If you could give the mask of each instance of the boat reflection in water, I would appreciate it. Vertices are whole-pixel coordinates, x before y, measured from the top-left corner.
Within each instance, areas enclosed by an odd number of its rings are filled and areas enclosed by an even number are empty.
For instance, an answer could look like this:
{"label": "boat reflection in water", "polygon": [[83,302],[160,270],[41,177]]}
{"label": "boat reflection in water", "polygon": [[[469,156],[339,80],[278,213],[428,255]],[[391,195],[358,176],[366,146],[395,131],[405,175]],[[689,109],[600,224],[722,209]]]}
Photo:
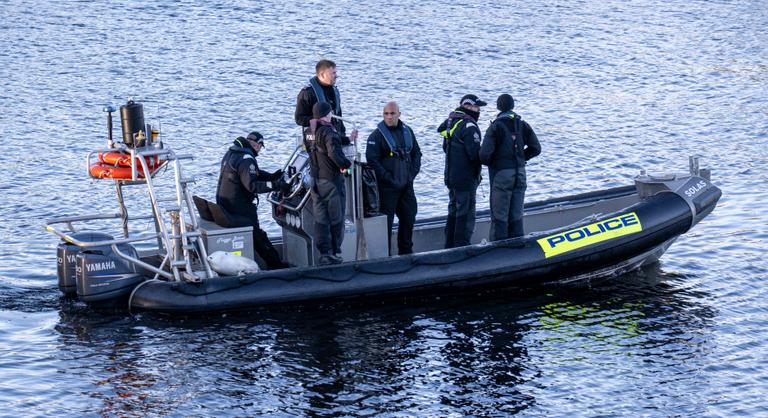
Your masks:
{"label": "boat reflection in water", "polygon": [[[696,404],[690,385],[701,359],[712,349],[712,341],[702,338],[716,313],[703,302],[708,295],[692,294],[655,265],[623,276],[621,282],[606,280],[593,284],[589,292],[572,285],[550,286],[547,291],[504,288],[476,293],[450,293],[438,297],[362,299],[303,307],[271,307],[220,316],[178,319],[153,316],[97,316],[69,302],[62,307],[57,352],[76,359],[70,391],[90,394],[98,414],[196,414],[187,407],[189,399],[203,400],[215,411],[239,411],[246,414],[303,414],[336,412],[342,415],[397,412],[421,415],[483,415],[536,410],[540,403],[578,412],[579,402],[566,402],[574,386],[597,379],[607,385],[636,378],[663,383],[665,395],[688,408]],[[586,363],[603,376],[581,376]]]}

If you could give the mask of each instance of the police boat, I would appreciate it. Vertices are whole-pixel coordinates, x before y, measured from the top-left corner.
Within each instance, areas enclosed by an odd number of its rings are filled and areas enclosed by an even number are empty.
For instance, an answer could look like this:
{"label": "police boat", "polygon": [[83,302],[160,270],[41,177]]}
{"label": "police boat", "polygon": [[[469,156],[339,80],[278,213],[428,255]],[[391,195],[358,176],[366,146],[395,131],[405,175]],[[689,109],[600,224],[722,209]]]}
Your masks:
{"label": "police boat", "polygon": [[[121,144],[112,141],[112,107],[108,107],[108,147],[87,154],[89,176],[115,183],[118,207],[117,213],[61,217],[48,220],[45,228],[62,239],[57,249],[59,289],[95,307],[107,306],[176,314],[247,309],[269,304],[296,304],[343,298],[398,294],[409,295],[452,289],[499,286],[526,286],[616,275],[657,261],[671,244],[714,210],[722,191],[710,182],[710,170],[700,167],[698,158],[690,157],[688,173],[653,175],[641,172],[630,185],[525,204],[524,237],[487,243],[490,221],[489,211],[479,211],[471,246],[443,250],[445,216],[417,219],[413,236],[415,254],[396,256],[396,237],[388,241],[385,216],[377,213],[375,179],[353,145],[344,149],[356,167],[346,179],[347,215],[341,265],[319,265],[313,238],[313,217],[309,205],[311,183],[308,152],[299,144],[285,165],[285,180],[291,188],[268,194],[273,218],[281,228],[281,235],[270,239],[290,268],[226,275],[215,271],[208,255],[222,252],[260,260],[254,255],[251,228],[210,201],[191,195],[190,185],[194,180],[183,174],[181,162],[190,158],[163,146],[156,129],[144,122],[142,104],[130,102],[120,108],[123,137]],[[122,189],[136,185],[148,190],[148,214],[129,214]],[[121,232],[119,237],[86,226],[107,221],[117,223]],[[154,222],[154,232],[132,233],[131,223]],[[170,197],[160,196],[170,190]]]}

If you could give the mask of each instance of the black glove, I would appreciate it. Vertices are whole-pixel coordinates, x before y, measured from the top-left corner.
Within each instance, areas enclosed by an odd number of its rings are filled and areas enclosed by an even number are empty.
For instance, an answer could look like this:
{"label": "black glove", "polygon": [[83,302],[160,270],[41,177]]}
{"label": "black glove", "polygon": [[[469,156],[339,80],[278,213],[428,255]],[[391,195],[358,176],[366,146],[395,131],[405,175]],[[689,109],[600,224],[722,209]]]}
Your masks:
{"label": "black glove", "polygon": [[269,180],[272,181],[277,181],[277,180],[282,178],[284,172],[280,169],[281,170],[277,170],[270,174],[270,176]]}
{"label": "black glove", "polygon": [[287,196],[290,195],[291,189],[291,185],[283,180],[284,179],[280,178],[273,183],[273,188],[276,190],[280,191],[280,192],[283,196]]}

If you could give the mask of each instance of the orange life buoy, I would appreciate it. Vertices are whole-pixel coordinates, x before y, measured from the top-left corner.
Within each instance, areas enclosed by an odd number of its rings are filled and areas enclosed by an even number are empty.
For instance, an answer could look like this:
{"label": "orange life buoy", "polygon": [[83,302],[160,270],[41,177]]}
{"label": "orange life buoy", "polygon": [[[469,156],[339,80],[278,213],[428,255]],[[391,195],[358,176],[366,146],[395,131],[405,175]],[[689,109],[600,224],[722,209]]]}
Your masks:
{"label": "orange life buoy", "polygon": [[[108,164],[101,162],[96,162],[89,167],[89,173],[93,178],[102,179],[128,180],[132,179],[132,168],[130,167]],[[156,161],[155,164],[149,165],[148,168],[151,177],[166,161]],[[137,178],[144,179],[144,174],[143,169],[140,167],[136,167]]]}
{"label": "orange life buoy", "polygon": [[[98,156],[99,161],[106,164],[124,167],[132,167],[132,161],[130,153],[119,151],[111,151],[109,152],[99,153]],[[145,161],[149,162],[149,167],[160,165],[162,160],[157,156],[150,156]],[[137,168],[140,168],[140,164]]]}

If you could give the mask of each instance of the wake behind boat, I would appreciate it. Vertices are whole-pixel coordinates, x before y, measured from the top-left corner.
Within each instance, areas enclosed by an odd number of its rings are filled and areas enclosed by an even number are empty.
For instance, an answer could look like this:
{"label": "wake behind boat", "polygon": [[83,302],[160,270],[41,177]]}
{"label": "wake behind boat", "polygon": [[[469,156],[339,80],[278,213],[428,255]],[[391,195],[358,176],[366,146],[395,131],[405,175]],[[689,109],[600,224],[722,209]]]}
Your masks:
{"label": "wake behind boat", "polygon": [[[110,137],[107,148],[88,153],[89,173],[92,177],[110,179],[115,183],[119,211],[115,214],[96,214],[50,219],[45,227],[64,240],[58,247],[59,289],[90,304],[127,306],[131,309],[173,313],[188,313],[244,309],[263,305],[389,294],[414,294],[438,289],[522,285],[613,275],[655,262],[675,240],[713,211],[722,192],[710,182],[709,170],[699,168],[696,157],[689,160],[689,173],[654,175],[640,173],[632,185],[525,204],[524,237],[486,243],[490,221],[488,212],[479,212],[471,246],[443,249],[445,216],[417,220],[414,230],[414,254],[391,257],[385,216],[372,212],[375,183],[365,179],[370,175],[353,146],[344,150],[355,163],[354,175],[346,177],[347,215],[342,264],[319,266],[312,229],[314,221],[309,205],[309,159],[305,148],[298,146],[285,165],[285,180],[291,188],[269,194],[273,218],[281,228],[281,236],[270,239],[289,268],[230,276],[217,275],[209,260],[209,253],[223,251],[249,257],[254,253],[250,227],[242,227],[216,204],[191,196],[190,179],[185,177],[180,162],[189,158],[164,147],[130,102],[121,108],[125,144],[116,145]],[[131,186],[146,187],[151,212],[143,216],[129,216],[123,197],[123,188]],[[124,237],[115,238],[102,232],[76,228],[74,224],[107,219],[120,220]],[[170,198],[159,196],[156,177],[171,169],[174,192]],[[154,219],[155,234],[136,236],[130,233],[129,223],[138,220]],[[135,247],[151,241],[158,245]]]}

